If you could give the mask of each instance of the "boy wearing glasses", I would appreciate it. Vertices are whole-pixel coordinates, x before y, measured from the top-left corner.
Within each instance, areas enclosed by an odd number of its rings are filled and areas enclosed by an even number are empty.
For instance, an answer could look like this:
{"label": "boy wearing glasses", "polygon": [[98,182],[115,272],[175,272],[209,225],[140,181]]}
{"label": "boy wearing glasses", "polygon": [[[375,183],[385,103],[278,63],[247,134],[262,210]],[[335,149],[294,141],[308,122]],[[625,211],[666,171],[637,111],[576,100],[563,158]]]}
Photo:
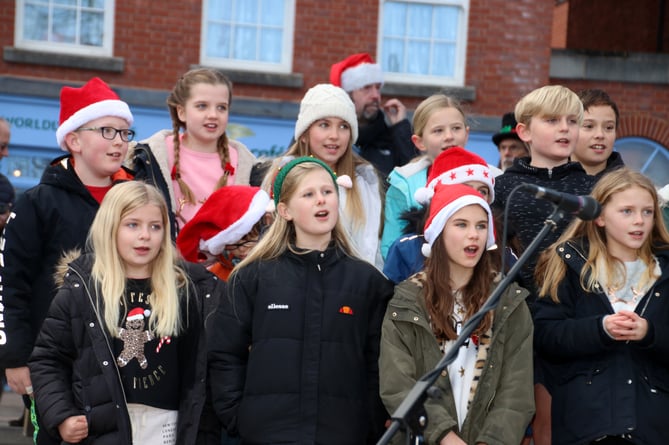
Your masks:
{"label": "boy wearing glasses", "polygon": [[[104,196],[116,182],[134,178],[134,173],[122,166],[128,150],[128,143],[134,136],[132,115],[128,106],[100,78],[93,78],[80,88],[63,87],[60,96],[60,118],[56,136],[57,143],[67,154],[57,158],[45,169],[39,184],[23,193],[19,198],[8,219],[0,246],[0,320],[5,320],[0,325],[0,368],[5,368],[8,382],[13,391],[23,395],[26,406],[30,406],[32,390],[30,375],[26,364],[39,329],[56,291],[53,277],[55,269],[63,253],[76,248],[83,249],[88,230]],[[37,444],[61,443],[58,437],[49,437],[43,429],[38,431]]]}
{"label": "boy wearing glasses", "polygon": [[236,265],[243,260],[257,243],[267,226],[267,213],[274,210],[273,202],[267,193],[258,187],[241,185],[231,185],[215,190],[194,216],[180,231],[176,241],[178,249],[187,261],[201,263],[221,279],[227,282],[229,276]]}

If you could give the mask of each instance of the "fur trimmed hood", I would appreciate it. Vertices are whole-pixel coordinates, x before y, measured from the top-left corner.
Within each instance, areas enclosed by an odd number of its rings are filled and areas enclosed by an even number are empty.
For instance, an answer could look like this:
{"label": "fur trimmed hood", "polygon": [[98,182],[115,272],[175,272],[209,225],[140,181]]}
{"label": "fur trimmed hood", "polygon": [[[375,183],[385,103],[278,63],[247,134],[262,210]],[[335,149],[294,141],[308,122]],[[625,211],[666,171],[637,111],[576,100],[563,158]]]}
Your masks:
{"label": "fur trimmed hood", "polygon": [[53,278],[55,283],[56,287],[60,287],[63,285],[65,277],[69,269],[71,263],[81,257],[83,253],[80,249],[74,249],[64,253],[54,268]]}

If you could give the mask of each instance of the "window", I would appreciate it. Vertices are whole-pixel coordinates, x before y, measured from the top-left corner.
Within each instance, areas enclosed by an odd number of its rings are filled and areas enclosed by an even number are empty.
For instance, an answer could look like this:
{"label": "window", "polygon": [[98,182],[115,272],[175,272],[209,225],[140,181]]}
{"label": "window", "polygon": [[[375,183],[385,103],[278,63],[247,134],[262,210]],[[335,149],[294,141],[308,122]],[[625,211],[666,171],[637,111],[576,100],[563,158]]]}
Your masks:
{"label": "window", "polygon": [[201,64],[251,71],[261,71],[281,73],[289,73],[292,68],[292,59],[295,0],[205,0],[203,4],[201,58]]}
{"label": "window", "polygon": [[638,137],[625,137],[616,140],[614,145],[616,150],[620,153],[626,166],[632,169],[640,172],[652,179],[656,186],[660,187],[669,184],[669,151],[661,145],[649,139]]}
{"label": "window", "polygon": [[15,32],[15,45],[20,48],[80,55],[101,56],[113,56],[114,0],[17,0],[17,8]]}
{"label": "window", "polygon": [[417,83],[431,85],[464,86],[465,60],[469,6],[469,0],[381,0],[379,27],[379,48],[380,60],[386,80],[399,83]]}

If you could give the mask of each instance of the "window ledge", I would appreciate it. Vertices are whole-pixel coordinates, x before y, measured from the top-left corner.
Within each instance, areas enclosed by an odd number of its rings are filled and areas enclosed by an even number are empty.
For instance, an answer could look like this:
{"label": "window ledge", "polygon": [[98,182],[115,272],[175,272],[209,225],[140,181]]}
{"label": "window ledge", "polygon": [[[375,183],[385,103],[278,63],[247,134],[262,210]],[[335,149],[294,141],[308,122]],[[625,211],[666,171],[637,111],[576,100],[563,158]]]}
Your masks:
{"label": "window ledge", "polygon": [[95,70],[99,71],[118,72],[123,72],[124,68],[124,59],[117,57],[107,57],[87,56],[29,50],[5,46],[3,53],[3,61],[8,62],[23,63],[41,65],[54,66]]}
{"label": "window ledge", "polygon": [[470,102],[476,100],[476,91],[475,87],[452,87],[448,86],[442,87],[431,85],[414,85],[385,82],[381,93],[385,96],[395,96],[425,98],[433,94],[439,93],[443,93],[454,97],[460,101]]}
{"label": "window ledge", "polygon": [[598,51],[553,49],[551,54],[550,77],[556,79],[577,79],[615,81],[639,83],[669,84],[669,54],[615,52],[609,53]]}
{"label": "window ledge", "polygon": [[224,68],[199,65],[192,65],[190,69],[199,68],[208,68],[220,70],[234,83],[274,86],[301,89],[304,85],[303,75],[298,73],[286,74],[239,70],[224,69]]}

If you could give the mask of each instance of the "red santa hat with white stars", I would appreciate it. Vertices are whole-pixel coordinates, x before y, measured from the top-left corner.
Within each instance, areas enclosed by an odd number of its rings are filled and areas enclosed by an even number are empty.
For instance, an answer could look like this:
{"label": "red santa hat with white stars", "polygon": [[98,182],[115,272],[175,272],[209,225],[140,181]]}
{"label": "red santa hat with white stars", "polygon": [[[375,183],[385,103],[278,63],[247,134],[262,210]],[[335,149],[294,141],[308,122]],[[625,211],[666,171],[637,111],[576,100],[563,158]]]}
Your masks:
{"label": "red santa hat with white stars", "polygon": [[494,199],[494,173],[491,168],[484,159],[477,155],[460,147],[451,147],[441,152],[435,159],[430,169],[426,186],[416,190],[414,197],[418,203],[425,205],[431,201],[436,184],[459,184],[471,181],[478,181],[487,185],[490,193],[491,203]]}
{"label": "red santa hat with white stars", "polygon": [[343,60],[332,65],[330,72],[330,83],[341,88],[349,93],[354,90],[361,88],[367,85],[379,83],[383,85],[383,73],[379,64],[375,64],[371,57],[368,53],[358,53],[350,56]]}

